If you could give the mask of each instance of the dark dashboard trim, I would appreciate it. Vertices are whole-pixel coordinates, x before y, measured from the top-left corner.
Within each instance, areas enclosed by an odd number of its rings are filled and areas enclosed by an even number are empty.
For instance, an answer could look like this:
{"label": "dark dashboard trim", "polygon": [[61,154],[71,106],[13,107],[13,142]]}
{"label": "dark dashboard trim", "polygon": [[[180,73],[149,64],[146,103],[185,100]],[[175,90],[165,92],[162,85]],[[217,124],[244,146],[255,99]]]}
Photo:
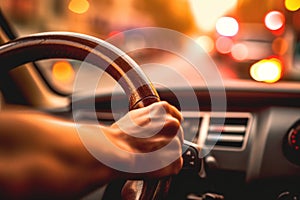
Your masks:
{"label": "dark dashboard trim", "polygon": [[[194,108],[191,106],[185,106],[183,109],[179,104],[177,97],[184,98],[189,101],[190,97],[196,95],[199,104],[199,108],[203,111],[211,111],[211,99],[214,98],[215,99],[226,100],[226,108],[222,107],[214,107],[215,111],[242,111],[244,112],[257,111],[271,107],[300,107],[300,93],[295,92],[271,91],[266,91],[228,90],[224,91],[220,90],[210,90],[194,89],[194,93],[192,92],[187,92],[182,89],[175,89],[172,91],[166,89],[162,90],[158,89],[158,92],[162,100],[167,101],[183,111],[193,111]],[[84,98],[80,100],[83,106],[87,101],[95,101],[96,110],[109,111],[111,103],[111,94],[100,94],[94,99],[88,98]],[[118,101],[123,102],[128,100],[125,99],[125,95],[120,92],[120,95],[114,94],[114,101]],[[175,96],[174,91],[176,94]]]}

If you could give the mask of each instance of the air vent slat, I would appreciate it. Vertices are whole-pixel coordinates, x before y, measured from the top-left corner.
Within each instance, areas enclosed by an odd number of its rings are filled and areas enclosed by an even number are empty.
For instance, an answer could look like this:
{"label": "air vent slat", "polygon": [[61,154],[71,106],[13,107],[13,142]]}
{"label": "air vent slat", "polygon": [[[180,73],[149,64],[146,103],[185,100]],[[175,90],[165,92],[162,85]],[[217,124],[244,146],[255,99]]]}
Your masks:
{"label": "air vent slat", "polygon": [[244,138],[244,136],[238,135],[223,135],[213,134],[209,134],[207,137],[207,141],[214,141],[218,142],[216,141],[232,142],[243,142]]}
{"label": "air vent slat", "polygon": [[247,130],[246,129],[245,125],[234,125],[236,126],[230,125],[210,125],[209,130],[207,131],[212,132],[228,132],[243,133]]}
{"label": "air vent slat", "polygon": [[244,136],[245,132],[210,132],[209,130],[208,135],[213,134],[215,134],[222,135],[220,134],[225,135],[231,135]]}
{"label": "air vent slat", "polygon": [[241,148],[243,146],[243,142],[222,142],[220,141],[216,143],[217,146],[221,146],[232,147]]}
{"label": "air vent slat", "polygon": [[243,147],[245,140],[248,127],[248,125],[250,117],[245,117],[245,113],[244,115],[240,117],[234,116],[233,113],[231,117],[229,113],[228,114],[225,118],[222,117],[210,116],[210,121],[208,126],[207,135],[205,142],[205,145],[210,146],[214,146],[215,149],[219,148],[226,149],[240,149]]}
{"label": "air vent slat", "polygon": [[224,146],[228,148],[228,147],[233,148],[241,148],[243,144],[243,142],[226,142],[220,141],[218,142],[208,141],[207,140],[206,145],[210,146],[214,146],[216,147],[220,146]]}
{"label": "air vent slat", "polygon": [[210,120],[211,124],[219,124],[223,125],[221,124],[232,125],[246,125],[248,122],[248,118],[243,117],[239,118],[241,117],[235,117],[225,118],[225,119],[221,117],[212,117]]}

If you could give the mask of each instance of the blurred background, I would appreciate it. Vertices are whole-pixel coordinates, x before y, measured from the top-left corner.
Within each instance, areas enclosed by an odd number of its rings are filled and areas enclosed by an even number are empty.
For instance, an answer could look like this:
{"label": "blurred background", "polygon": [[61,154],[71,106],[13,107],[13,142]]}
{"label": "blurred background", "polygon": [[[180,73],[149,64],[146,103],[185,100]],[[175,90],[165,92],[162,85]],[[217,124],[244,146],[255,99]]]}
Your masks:
{"label": "blurred background", "polygon": [[[251,80],[260,82],[273,83],[280,81],[300,81],[300,0],[180,0],[167,1],[163,0],[0,0],[2,11],[20,36],[43,31],[73,31],[88,34],[102,39],[106,39],[115,34],[138,27],[146,27],[151,26],[168,28],[185,34],[194,39],[214,60],[220,69],[225,79]],[[51,77],[53,84],[62,82],[71,84],[74,74],[74,62],[52,62],[46,75]]]}

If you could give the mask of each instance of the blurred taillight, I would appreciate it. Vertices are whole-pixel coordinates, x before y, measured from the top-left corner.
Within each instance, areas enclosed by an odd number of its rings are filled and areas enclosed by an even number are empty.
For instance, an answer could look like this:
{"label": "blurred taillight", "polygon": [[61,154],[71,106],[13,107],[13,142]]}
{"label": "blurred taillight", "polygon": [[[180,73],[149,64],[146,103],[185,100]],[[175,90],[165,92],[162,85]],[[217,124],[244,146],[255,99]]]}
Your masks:
{"label": "blurred taillight", "polygon": [[267,13],[264,19],[265,26],[270,30],[272,31],[276,31],[282,29],[284,27],[285,23],[285,17],[281,12],[277,11],[271,11]]}
{"label": "blurred taillight", "polygon": [[279,80],[280,80],[282,73],[282,64],[280,60],[275,58],[270,58],[272,59],[264,59],[257,62],[251,66],[250,70],[250,74],[253,79],[260,82],[273,83],[278,81]]}

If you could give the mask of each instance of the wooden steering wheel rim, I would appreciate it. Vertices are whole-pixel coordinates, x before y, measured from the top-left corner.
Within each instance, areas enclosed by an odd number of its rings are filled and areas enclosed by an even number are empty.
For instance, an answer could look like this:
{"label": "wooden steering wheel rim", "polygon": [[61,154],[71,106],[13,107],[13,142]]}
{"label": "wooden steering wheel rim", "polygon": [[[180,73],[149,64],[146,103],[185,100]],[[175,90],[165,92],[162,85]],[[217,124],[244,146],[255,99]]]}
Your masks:
{"label": "wooden steering wheel rim", "polygon": [[140,103],[147,105],[160,100],[155,89],[136,63],[122,51],[106,42],[102,40],[89,36],[81,34],[68,32],[47,32],[45,33],[36,34],[14,40],[1,46],[0,51],[0,60],[1,66],[0,70],[1,74],[7,74],[7,72],[19,66],[27,63],[45,59],[58,58],[65,58],[88,62],[102,69],[115,79],[121,85],[129,99],[129,108],[134,109]]}

